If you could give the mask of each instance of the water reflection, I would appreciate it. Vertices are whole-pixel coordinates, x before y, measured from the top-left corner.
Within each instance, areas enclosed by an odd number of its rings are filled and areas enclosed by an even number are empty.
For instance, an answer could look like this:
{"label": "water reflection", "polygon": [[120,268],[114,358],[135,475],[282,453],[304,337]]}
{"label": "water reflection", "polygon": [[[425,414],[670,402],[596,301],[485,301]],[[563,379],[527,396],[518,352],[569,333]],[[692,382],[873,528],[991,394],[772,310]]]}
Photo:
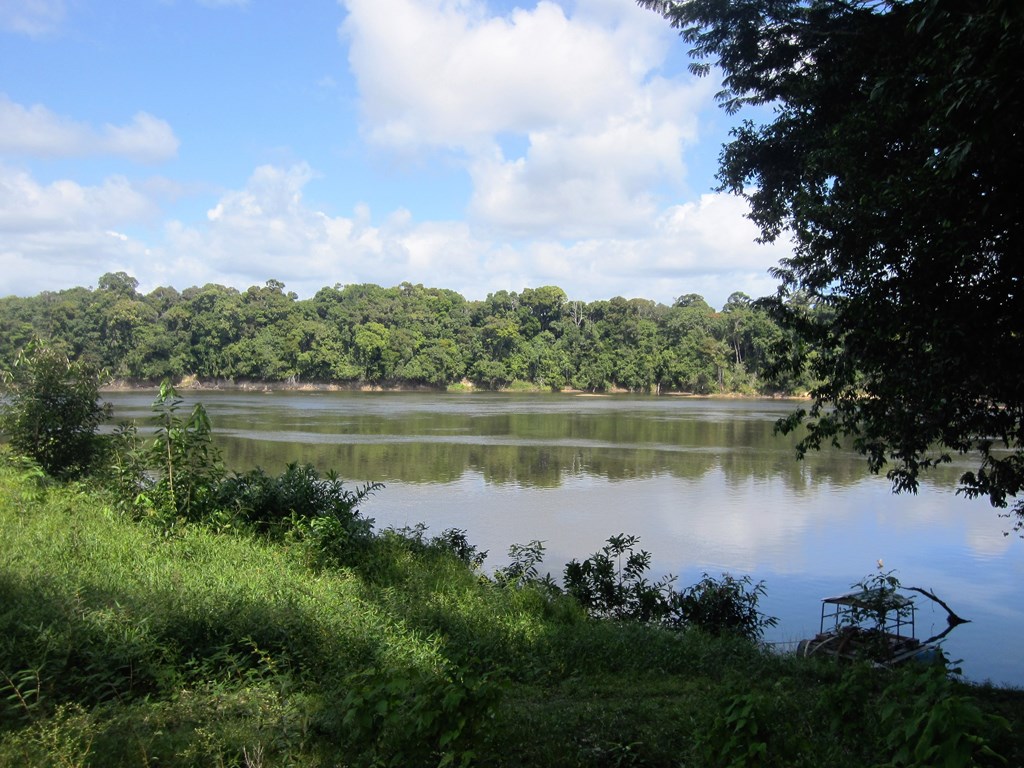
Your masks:
{"label": "water reflection", "polygon": [[[242,470],[258,465],[277,473],[289,462],[308,462],[354,482],[381,481],[388,486],[363,508],[380,526],[425,523],[436,533],[450,526],[466,529],[472,542],[489,551],[488,566],[500,566],[510,543],[545,540],[548,569],[557,575],[566,561],[594,553],[611,534],[636,533],[653,556],[654,573],[676,573],[684,585],[696,581],[703,571],[746,573],[769,583],[765,608],[781,619],[770,640],[796,640],[817,630],[819,598],[842,591],[871,572],[879,557],[907,584],[933,589],[973,623],[956,629],[945,646],[971,677],[1024,685],[1024,661],[1004,652],[1024,630],[1024,611],[1015,596],[1024,566],[1019,539],[1002,535],[1006,524],[986,503],[958,498],[952,491],[966,465],[947,465],[929,477],[918,495],[893,496],[885,479],[868,475],[863,459],[849,452],[831,451],[795,462],[792,440],[773,435],[773,422],[792,408],[787,402],[711,401],[666,398],[336,393],[202,393],[229,468]],[[153,393],[111,395],[118,418],[146,419]],[[946,621],[924,606],[918,629],[924,637],[932,633],[929,623]]]}

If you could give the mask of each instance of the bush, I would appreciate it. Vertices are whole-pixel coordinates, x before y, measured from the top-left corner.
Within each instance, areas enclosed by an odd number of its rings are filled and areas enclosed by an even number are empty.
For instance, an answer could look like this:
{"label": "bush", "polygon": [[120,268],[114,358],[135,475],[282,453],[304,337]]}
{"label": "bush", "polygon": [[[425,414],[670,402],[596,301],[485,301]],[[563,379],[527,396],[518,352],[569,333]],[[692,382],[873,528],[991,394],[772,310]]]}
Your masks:
{"label": "bush", "polygon": [[764,581],[754,583],[748,575],[738,579],[728,574],[723,574],[721,579],[715,579],[705,573],[698,583],[671,596],[669,602],[669,624],[677,626],[694,626],[714,635],[733,633],[755,641],[761,639],[765,628],[776,626],[777,618],[763,615],[758,609],[759,598],[765,593]]}
{"label": "bush", "polygon": [[202,404],[197,402],[187,417],[179,413],[184,402],[170,383],[165,380],[160,387],[159,395],[152,404],[154,435],[150,442],[140,440],[136,426],[132,424],[122,425],[115,433],[111,442],[112,459],[107,469],[107,479],[127,506],[141,510],[169,524],[181,521],[209,521],[210,516],[216,512],[217,490],[225,475],[220,453],[213,441],[210,420]]}
{"label": "bush", "polygon": [[542,580],[539,574],[538,566],[543,560],[545,547],[543,542],[539,540],[534,540],[526,544],[511,544],[508,551],[511,562],[505,566],[495,570],[494,579],[497,584],[504,587],[520,588],[529,585],[535,585]]}
{"label": "bush", "polygon": [[313,465],[291,463],[280,476],[272,477],[260,468],[224,479],[216,488],[216,507],[224,512],[231,512],[237,520],[252,530],[279,542],[290,536],[308,548],[311,564],[319,568],[353,563],[353,556],[368,544],[373,534],[373,519],[364,517],[358,512],[358,505],[373,492],[384,486],[378,483],[369,483],[353,491],[345,487],[343,481],[332,471],[322,478]]}
{"label": "bush", "polygon": [[650,552],[634,550],[640,538],[622,534],[609,538],[607,546],[581,563],[573,560],[566,565],[564,572],[565,589],[590,613],[596,617],[633,620],[648,622],[662,619],[668,612],[667,596],[671,590],[672,576],[651,583],[644,575],[650,567]]}
{"label": "bush", "polygon": [[677,629],[696,627],[712,635],[735,634],[755,641],[761,639],[765,627],[775,626],[777,619],[758,612],[759,599],[765,592],[764,582],[754,583],[748,575],[738,579],[727,574],[716,580],[705,573],[700,582],[681,591],[673,589],[674,576],[667,576],[652,582],[646,576],[651,560],[650,553],[637,549],[638,537],[621,534],[609,538],[607,545],[581,563],[573,560],[566,565],[564,572],[565,590],[593,617],[654,623],[660,622]]}
{"label": "bush", "polygon": [[475,569],[481,568],[488,554],[487,550],[480,550],[468,540],[465,529],[449,528],[430,540],[430,546],[441,551],[447,551],[470,568]]}
{"label": "bush", "polygon": [[102,440],[96,433],[98,426],[109,414],[109,406],[99,403],[99,389],[103,378],[94,367],[80,361],[71,362],[67,356],[37,341],[32,343],[19,353],[12,370],[4,374],[5,400],[0,417],[0,429],[8,438],[14,451],[36,461],[48,475],[63,479],[75,478],[89,472],[96,464],[102,450]]}

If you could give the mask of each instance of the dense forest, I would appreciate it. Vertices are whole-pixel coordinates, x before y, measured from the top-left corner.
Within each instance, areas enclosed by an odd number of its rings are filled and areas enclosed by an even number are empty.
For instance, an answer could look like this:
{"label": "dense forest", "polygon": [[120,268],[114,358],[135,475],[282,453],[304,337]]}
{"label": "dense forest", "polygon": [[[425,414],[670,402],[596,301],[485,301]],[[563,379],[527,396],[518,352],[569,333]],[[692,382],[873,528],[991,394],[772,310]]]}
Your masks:
{"label": "dense forest", "polygon": [[103,274],[95,289],[80,287],[28,297],[0,297],[0,359],[9,360],[34,337],[45,338],[73,358],[97,365],[116,378],[138,382],[194,377],[204,381],[250,381],[360,385],[445,387],[465,381],[486,389],[525,385],[543,388],[607,391],[767,394],[803,389],[803,382],[772,377],[768,371],[773,345],[783,337],[779,326],[746,294],[735,292],[718,312],[697,294],[682,295],[670,306],[643,299],[616,298],[590,302],[573,301],[557,286],[495,292],[482,301],[469,301],[455,291],[405,283],[389,288],[366,284],[325,287],[309,299],[300,299],[276,279],[242,291],[214,284],[184,289],[160,287],[144,295],[137,292],[138,281],[124,272]]}

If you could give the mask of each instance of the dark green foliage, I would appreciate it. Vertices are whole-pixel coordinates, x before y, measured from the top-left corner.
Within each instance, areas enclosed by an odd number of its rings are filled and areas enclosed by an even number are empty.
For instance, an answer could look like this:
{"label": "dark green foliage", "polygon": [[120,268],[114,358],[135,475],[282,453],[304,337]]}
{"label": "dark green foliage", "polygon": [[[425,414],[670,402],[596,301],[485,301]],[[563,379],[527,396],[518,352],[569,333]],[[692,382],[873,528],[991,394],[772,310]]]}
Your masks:
{"label": "dark green foliage", "polygon": [[378,483],[370,484],[354,491],[345,488],[343,482],[333,471],[322,478],[313,465],[290,463],[281,475],[273,477],[260,468],[224,479],[216,488],[217,503],[221,509],[233,509],[242,521],[255,531],[279,540],[300,521],[310,522],[317,519],[332,519],[354,535],[366,535],[372,527],[373,519],[360,518],[356,507],[373,492],[384,487]]}
{"label": "dark green foliage", "polygon": [[[875,472],[886,471],[895,491],[916,490],[921,472],[958,454],[971,454],[977,467],[961,476],[961,491],[1003,507],[1024,488],[1024,391],[1017,368],[1024,328],[1024,211],[1019,203],[1019,170],[1024,164],[1020,127],[1024,89],[1018,66],[1024,52],[1024,6],[1019,1],[871,0],[808,3],[801,0],[638,0],[666,15],[690,45],[696,71],[708,75],[714,65],[724,78],[719,97],[727,111],[771,105],[736,127],[720,158],[721,189],[746,196],[763,239],[792,238],[793,253],[776,272],[783,283],[776,299],[766,304],[785,331],[775,352],[777,379],[810,373],[813,403],[780,425],[786,432],[805,422],[801,453],[849,437]],[[1015,503],[1018,527],[1024,523],[1024,501]]]}
{"label": "dark green foliage", "polygon": [[891,759],[885,765],[894,768],[930,768],[934,766],[1005,765],[1007,761],[993,749],[993,744],[1010,726],[1003,717],[984,713],[974,700],[955,689],[944,669],[940,667],[926,667],[917,674],[901,676],[884,691],[878,708],[879,730]]}
{"label": "dark green foliage", "polygon": [[1002,751],[1007,745],[1009,723],[1004,716],[983,709],[939,666],[911,665],[882,678],[868,666],[858,664],[846,668],[838,681],[824,692],[820,705],[831,717],[830,733],[837,739],[848,743],[860,758],[888,768],[924,768],[932,766],[996,766],[1010,764]]}
{"label": "dark green foliage", "polygon": [[543,560],[545,547],[540,540],[534,540],[526,544],[511,544],[508,551],[511,562],[505,566],[494,571],[494,578],[497,584],[514,588],[518,588],[537,583],[540,579],[538,566]]}
{"label": "dark green foliage", "polygon": [[754,583],[748,575],[738,579],[726,573],[718,580],[705,574],[699,583],[678,591],[673,587],[675,577],[667,576],[653,582],[646,577],[650,564],[650,553],[637,549],[638,537],[622,534],[609,538],[606,546],[582,562],[572,560],[564,567],[565,592],[575,598],[590,615],[600,618],[660,624],[676,629],[696,628],[715,636],[730,634],[750,640],[760,640],[765,628],[775,626],[778,619],[761,614],[757,604],[765,592],[764,582]]}
{"label": "dark green foliage", "polygon": [[708,732],[701,735],[700,744],[705,765],[719,765],[731,768],[755,768],[769,764],[769,747],[767,740],[772,737],[767,731],[764,712],[765,705],[760,696],[752,694],[741,694],[730,698],[725,703],[724,711],[717,716]]}
{"label": "dark green foliage", "polygon": [[73,478],[89,471],[95,466],[102,451],[102,442],[97,433],[98,426],[108,415],[110,409],[100,403],[99,388],[103,379],[94,366],[82,361],[70,361],[66,355],[41,341],[34,341],[18,353],[12,369],[3,374],[4,391],[0,409],[0,431],[7,437],[14,451],[36,461],[46,473],[59,478]]}
{"label": "dark green foliage", "polygon": [[851,586],[860,591],[862,599],[852,606],[847,618],[852,625],[857,626],[865,625],[877,632],[883,632],[890,620],[908,620],[914,607],[909,600],[905,603],[897,599],[897,593],[901,585],[894,571],[876,573]]}
{"label": "dark green foliage", "polygon": [[667,615],[672,579],[667,577],[652,583],[644,576],[649,569],[651,556],[649,552],[634,550],[640,538],[622,534],[609,538],[606,546],[582,562],[572,560],[564,568],[564,583],[566,592],[572,596],[594,617],[645,622],[659,621]]}
{"label": "dark green foliage", "polygon": [[[68,349],[71,358],[105,366],[116,377],[149,382],[193,376],[206,380],[366,383],[384,386],[448,387],[468,378],[476,387],[604,390],[616,387],[639,392],[684,391],[705,394],[727,391],[772,392],[780,386],[765,378],[771,346],[781,333],[765,311],[736,293],[719,313],[691,293],[670,307],[642,299],[615,298],[588,303],[570,300],[556,285],[496,292],[483,301],[469,302],[453,291],[403,283],[399,286],[353,285],[321,289],[312,300],[300,300],[275,279],[242,292],[214,284],[179,291],[167,286],[139,296],[135,279],[119,272],[102,276],[96,289],[77,288],[30,298],[0,297],[0,356],[14,356],[19,341],[43,333]],[[798,390],[802,382],[790,376],[785,387]]]}
{"label": "dark green foliage", "polygon": [[353,491],[345,487],[343,481],[332,472],[322,478],[313,465],[292,463],[277,477],[270,476],[261,468],[227,478],[218,484],[215,491],[217,508],[248,529],[278,541],[290,537],[306,545],[310,563],[319,568],[355,564],[369,545],[374,521],[361,515],[357,507],[368,495],[384,487],[379,483],[367,484]]}
{"label": "dark green foliage", "polygon": [[415,525],[398,528],[388,528],[382,533],[386,536],[394,536],[406,544],[415,552],[424,553],[432,551],[446,553],[453,556],[470,568],[479,569],[486,559],[488,552],[480,550],[468,540],[465,529],[452,528],[446,529],[439,535],[432,537],[426,537],[427,527],[423,522]]}
{"label": "dark green foliage", "polygon": [[347,682],[348,692],[341,704],[342,724],[349,750],[360,762],[371,761],[396,766],[467,766],[476,764],[479,749],[485,741],[489,723],[492,719],[501,688],[490,675],[453,667],[449,669],[433,670],[410,669],[366,670],[351,677]]}
{"label": "dark green foliage", "polygon": [[148,449],[147,469],[155,472],[156,480],[148,489],[156,505],[188,520],[198,520],[213,507],[215,488],[222,478],[224,471],[219,451],[213,443],[210,421],[202,404],[197,402],[185,419],[177,413],[184,402],[167,380],[161,384],[158,399],[153,403],[155,435]]}
{"label": "dark green foliage", "polygon": [[680,627],[693,626],[714,635],[733,634],[758,641],[763,635],[764,630],[777,624],[777,618],[763,615],[758,609],[758,601],[765,593],[766,589],[763,581],[754,583],[749,576],[737,578],[725,573],[719,580],[705,574],[698,583],[672,594],[669,599],[669,624]]}

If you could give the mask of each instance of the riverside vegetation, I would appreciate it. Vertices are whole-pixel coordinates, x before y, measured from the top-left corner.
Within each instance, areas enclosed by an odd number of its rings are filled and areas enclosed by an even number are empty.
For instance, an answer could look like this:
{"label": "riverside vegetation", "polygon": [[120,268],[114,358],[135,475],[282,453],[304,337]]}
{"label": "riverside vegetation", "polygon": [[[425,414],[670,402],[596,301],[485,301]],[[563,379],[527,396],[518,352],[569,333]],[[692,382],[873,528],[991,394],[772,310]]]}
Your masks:
{"label": "riverside vegetation", "polygon": [[1024,764],[1023,692],[963,684],[942,665],[892,672],[773,654],[757,645],[762,629],[773,621],[756,609],[765,585],[725,575],[677,591],[671,579],[648,578],[649,557],[631,535],[613,535],[601,552],[566,566],[561,585],[540,572],[542,542],[513,545],[511,565],[487,574],[484,556],[456,529],[429,537],[424,527],[377,531],[358,506],[377,486],[354,488],[309,466],[291,465],[281,474],[224,472],[201,404],[186,413],[167,383],[154,404],[152,435],[126,425],[108,439],[82,440],[75,453],[54,463],[45,449],[68,412],[90,424],[91,410],[25,409],[70,397],[95,401],[96,372],[39,347],[21,358],[1,422],[12,446],[0,469],[0,765],[111,766],[557,765],[580,766],[950,766]]}
{"label": "riverside vegetation", "polygon": [[767,313],[742,292],[733,293],[719,312],[697,294],[684,294],[670,306],[643,299],[616,298],[591,302],[573,301],[556,285],[495,292],[482,301],[469,301],[454,291],[404,283],[391,289],[371,284],[324,287],[312,298],[301,300],[276,279],[243,291],[215,284],[177,290],[167,285],[139,295],[135,278],[120,271],[101,276],[95,289],[80,287],[28,297],[0,297],[0,359],[10,359],[31,339],[41,336],[73,358],[101,367],[119,379],[157,383],[164,378],[273,383],[442,388],[469,384],[486,389],[517,387],[590,390],[683,391],[698,393],[775,393],[807,388],[799,376],[771,374],[772,349],[785,335]]}

